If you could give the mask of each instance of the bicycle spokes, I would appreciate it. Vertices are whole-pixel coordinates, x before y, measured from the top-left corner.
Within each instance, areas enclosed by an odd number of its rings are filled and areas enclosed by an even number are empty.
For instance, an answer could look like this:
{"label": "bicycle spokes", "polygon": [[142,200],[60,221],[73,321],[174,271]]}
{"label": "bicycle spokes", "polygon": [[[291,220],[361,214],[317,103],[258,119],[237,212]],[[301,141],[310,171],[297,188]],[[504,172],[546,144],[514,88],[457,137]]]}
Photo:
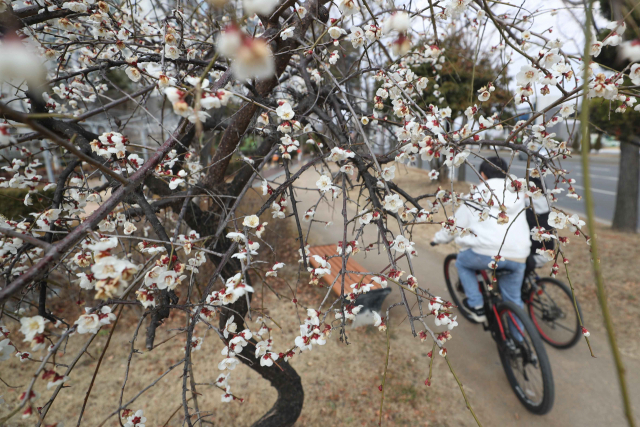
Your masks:
{"label": "bicycle spokes", "polygon": [[533,291],[528,303],[529,314],[542,338],[551,345],[560,348],[567,348],[572,346],[579,338],[580,333],[578,320],[570,291],[560,282],[547,278],[543,278]]}
{"label": "bicycle spokes", "polygon": [[516,391],[521,393],[521,398],[527,400],[532,405],[536,405],[543,401],[544,395],[544,382],[539,363],[539,358],[536,353],[530,334],[525,328],[521,319],[512,310],[505,310],[500,313],[499,320],[502,324],[506,339],[503,343],[503,350],[509,366],[514,382],[517,384]]}

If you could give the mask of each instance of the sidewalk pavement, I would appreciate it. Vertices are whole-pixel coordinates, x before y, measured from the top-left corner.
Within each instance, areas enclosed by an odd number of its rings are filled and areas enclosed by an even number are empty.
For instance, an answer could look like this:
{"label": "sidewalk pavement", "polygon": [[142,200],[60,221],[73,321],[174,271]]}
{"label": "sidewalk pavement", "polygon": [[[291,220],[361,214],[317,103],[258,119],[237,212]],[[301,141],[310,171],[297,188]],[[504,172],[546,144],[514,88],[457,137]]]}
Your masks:
{"label": "sidewalk pavement", "polygon": [[[584,341],[579,342],[574,348],[567,350],[555,350],[547,345],[547,351],[552,364],[556,393],[554,409],[547,415],[539,416],[528,413],[520,403],[510,388],[499,359],[495,345],[489,334],[483,330],[481,325],[471,324],[459,316],[459,326],[452,331],[453,338],[446,346],[453,364],[465,388],[477,390],[472,405],[485,426],[541,426],[556,427],[579,426],[626,426],[614,365],[605,334],[591,333],[591,342],[597,358],[592,358]],[[443,271],[444,255],[431,251],[427,241],[416,241],[415,246],[420,256],[413,259],[414,274],[421,286],[444,298],[448,298]],[[329,205],[323,203],[316,210],[315,220],[334,222],[328,229],[314,222],[308,243],[312,245],[336,244],[343,239],[344,228],[341,213],[343,200],[341,196]],[[627,380],[636,417],[640,416],[640,361],[626,358]],[[376,250],[366,253],[362,251],[354,256],[355,260],[371,272],[379,272],[389,264],[389,256]],[[397,333],[411,333],[403,307],[393,308],[391,316],[391,326],[396,328]],[[297,191],[298,211],[303,212],[316,204],[319,198],[319,191]],[[312,169],[302,175],[297,187],[315,188],[319,173]],[[372,224],[365,227],[364,238],[367,244],[378,240],[377,227]],[[399,289],[395,287],[383,306],[383,312],[391,304],[401,301]],[[348,214],[351,218],[357,211],[353,203],[347,202]],[[405,258],[398,264],[409,273],[407,262]],[[348,229],[348,240],[353,239],[352,224]],[[411,306],[415,300],[409,292],[407,297]],[[461,397],[460,409],[464,411],[464,402]],[[304,223],[303,230],[305,234],[309,223]],[[397,226],[390,225],[393,232],[397,231]],[[601,319],[589,319],[591,323]],[[417,332],[422,330],[416,325]],[[416,339],[416,346],[421,343]]]}

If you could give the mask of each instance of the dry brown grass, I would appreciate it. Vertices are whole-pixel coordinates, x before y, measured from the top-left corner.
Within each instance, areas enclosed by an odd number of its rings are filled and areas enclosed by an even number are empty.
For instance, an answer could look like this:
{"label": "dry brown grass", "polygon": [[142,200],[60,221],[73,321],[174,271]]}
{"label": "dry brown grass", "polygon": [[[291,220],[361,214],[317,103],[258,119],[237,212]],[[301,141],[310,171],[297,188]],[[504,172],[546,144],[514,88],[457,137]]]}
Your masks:
{"label": "dry brown grass", "polygon": [[[619,349],[627,357],[638,359],[640,355],[640,297],[638,293],[640,286],[640,235],[616,232],[607,227],[597,226],[597,235],[601,261],[609,307],[617,333]],[[570,276],[583,310],[587,328],[597,330],[605,330],[598,301],[589,247],[584,241],[584,237],[570,237],[570,244],[563,248],[570,261],[568,268]],[[568,282],[566,275],[561,268],[558,278]]]}
{"label": "dry brown grass", "polygon": [[[381,383],[386,348],[385,335],[370,326],[347,331],[350,344],[341,343],[336,332],[325,346],[293,357],[292,364],[301,376],[305,392],[305,403],[298,426],[334,426],[374,425],[379,417],[380,395],[377,387]],[[403,331],[395,333],[403,319],[399,314],[391,319],[391,348],[386,397],[382,416],[387,425],[428,426],[473,426],[474,422],[466,410],[458,388],[442,357],[435,358],[433,386],[423,385],[428,373],[427,347]],[[299,305],[292,304],[291,298],[278,299],[258,283],[253,307],[263,306],[272,308],[268,312],[283,329],[274,326],[272,333],[276,351],[290,346],[297,334],[298,316],[305,316],[303,307],[317,305],[324,295],[324,289],[313,288],[298,279],[296,256],[297,246],[294,235],[283,222],[262,218],[270,222],[267,239],[277,252],[276,256],[269,255],[266,259],[286,262],[287,266],[271,284],[277,292],[290,297],[295,289]],[[605,274],[611,307],[620,336],[622,350],[631,357],[637,350],[637,339],[640,335],[639,303],[636,294],[640,269],[638,262],[640,236],[616,233],[602,228],[599,233]],[[247,426],[264,414],[275,400],[275,390],[249,368],[241,365],[231,374],[232,391],[247,401],[243,403],[220,403],[220,391],[208,385],[198,385],[198,405],[206,419],[220,426]],[[83,425],[96,426],[116,408],[130,346],[130,340],[141,309],[126,307],[100,370],[83,419]],[[144,328],[134,346],[141,352],[135,355],[123,401],[128,400],[183,357],[184,335],[177,328],[185,327],[185,314],[176,310],[158,333],[157,344],[170,339],[152,352],[144,351]],[[104,328],[72,374],[67,388],[63,389],[46,419],[46,425],[62,421],[66,426],[75,425],[84,396],[106,341],[110,329]],[[181,365],[131,405],[131,409],[144,409],[148,426],[161,426],[175,413],[168,426],[184,425],[181,407]],[[581,302],[588,327],[595,329],[601,326],[586,244],[575,238],[565,250],[571,261],[570,268],[574,285]],[[211,382],[218,376],[221,342],[198,325],[195,335],[207,337],[201,350],[194,353],[194,370],[199,382]],[[18,397],[36,365],[32,362],[22,363],[13,358],[2,364],[1,379],[18,388],[0,387],[7,403],[0,407],[0,415],[18,404]],[[434,191],[438,184],[431,184],[425,175],[412,170],[407,173],[399,171],[396,182],[414,194]],[[66,355],[58,354],[57,363],[67,363],[89,336],[72,336]],[[438,229],[437,224],[414,227],[412,240],[427,242]],[[82,307],[63,303],[56,308],[66,319],[76,319]],[[42,406],[49,397],[45,381],[39,380],[35,388],[43,394],[37,404]],[[33,418],[23,421],[18,415],[8,425],[33,425]],[[205,282],[211,271],[202,270],[198,279]],[[456,191],[468,191],[468,185],[455,183]],[[249,202],[253,208],[259,202],[259,198],[251,194]],[[105,425],[118,426],[117,419],[111,418]],[[22,336],[14,332],[13,338],[19,346]],[[466,389],[472,402],[477,391]],[[67,301],[76,301],[77,295],[68,295]],[[451,247],[435,249],[448,253]],[[7,325],[16,332],[16,323]]]}
{"label": "dry brown grass", "polygon": [[[372,326],[348,331],[349,345],[339,342],[336,332],[325,346],[295,357],[291,363],[302,378],[305,394],[305,405],[298,424],[302,426],[348,425],[371,425],[377,422],[380,396],[377,386],[381,383],[385,354],[385,336]],[[456,426],[473,424],[465,409],[458,389],[443,359],[437,356],[434,368],[433,387],[423,385],[428,373],[427,345],[419,345],[404,329],[402,333],[391,333],[391,349],[387,384],[388,388],[383,413],[384,420],[395,425]],[[231,426],[248,426],[268,410],[275,400],[275,390],[250,369],[241,364],[231,375],[232,391],[247,400],[242,404],[235,402],[225,404],[220,402],[221,391],[208,386],[200,386],[198,400],[200,411],[214,415],[206,418],[216,425]],[[116,408],[129,348],[130,330],[135,327],[135,319],[132,315],[122,320],[113,338],[100,371],[83,419],[83,425],[96,426]],[[137,340],[136,347],[143,353],[135,355],[125,397],[125,402],[183,357],[184,335],[179,336],[151,352],[144,351],[144,338]],[[85,356],[72,375],[68,385],[60,394],[47,418],[47,423],[62,422],[75,425],[83,398],[96,366],[96,360],[106,341],[107,330],[102,330],[91,353],[94,357]],[[129,407],[133,409],[144,409],[149,425],[162,425],[181,406],[181,365]],[[293,343],[297,321],[293,303],[278,303],[271,294],[265,294],[265,304],[279,307],[269,313],[285,328],[272,333],[276,349]],[[209,334],[202,349],[194,354],[195,376],[205,383],[217,378],[221,346],[218,339]],[[14,386],[28,377],[35,365],[12,360],[3,364],[3,379]],[[159,342],[176,334],[168,329],[184,326],[184,315],[175,314],[158,336]],[[10,406],[15,405],[21,389],[8,389],[3,395]],[[74,354],[87,337],[72,338],[67,354]],[[38,403],[42,405],[49,395],[42,380],[36,388],[43,394]],[[182,408],[168,425],[178,426],[183,424]],[[319,303],[319,294],[315,292],[302,297],[305,301]],[[15,422],[9,425],[33,425],[33,419]],[[115,416],[105,425],[118,426]],[[69,357],[59,356],[58,363],[64,363]]]}
{"label": "dry brown grass", "polygon": [[[305,403],[298,426],[327,426],[373,425],[378,420],[381,395],[377,386],[381,384],[386,352],[386,337],[373,326],[347,330],[349,345],[340,342],[336,332],[324,346],[294,357],[292,364],[301,376],[305,392]],[[427,387],[424,382],[428,375],[428,346],[419,344],[410,334],[395,333],[394,328],[404,319],[391,317],[391,348],[383,420],[396,425],[453,426],[474,425],[466,410],[460,392],[443,359],[437,356],[434,365],[433,386]],[[266,239],[278,253],[265,258],[286,262],[287,266],[270,284],[277,293],[292,297],[279,299],[256,281],[255,307],[271,307],[268,313],[283,329],[273,325],[272,336],[276,351],[290,347],[298,332],[299,317],[307,316],[304,307],[317,306],[326,291],[298,281],[297,242],[285,222],[271,220]],[[208,385],[198,385],[198,406],[208,420],[219,426],[249,426],[268,410],[276,399],[275,390],[250,369],[240,364],[231,374],[232,392],[245,399],[244,403],[220,403],[221,391]],[[100,369],[83,417],[83,425],[97,426],[117,407],[132,337],[141,308],[126,306]],[[185,336],[179,329],[186,325],[184,312],[175,311],[158,333],[156,343],[164,343],[149,353],[144,348],[144,324],[135,344],[136,349],[124,397],[125,403],[183,357]],[[102,329],[89,351],[80,361],[46,418],[46,425],[62,421],[66,425],[75,425],[87,390],[110,331],[110,326]],[[181,405],[182,365],[176,368],[130,406],[133,410],[144,409],[148,425],[162,426],[175,413],[167,425],[180,426],[184,420]],[[194,373],[199,382],[207,383],[215,380],[219,373],[217,365],[221,358],[222,343],[209,331],[198,325],[195,336],[207,336],[202,349],[194,353]],[[1,388],[7,404],[0,406],[0,417],[18,404],[18,397],[36,366],[34,362],[21,363],[15,358],[2,364],[2,379],[17,388]],[[70,340],[65,353],[59,352],[56,363],[68,363],[90,336],[76,335]],[[62,303],[56,307],[56,312],[68,319],[76,319],[81,313],[81,306]],[[46,381],[39,380],[34,388],[42,394],[36,405],[43,405],[52,393],[46,390]],[[22,421],[18,414],[8,425],[33,425],[35,416]],[[12,337],[20,347],[21,336],[16,323],[8,325],[13,331]],[[212,272],[203,268],[198,279],[204,283]],[[259,199],[251,194],[246,209],[259,204]],[[104,425],[119,426],[114,416]],[[68,294],[66,300],[78,300],[78,295]],[[291,303],[294,290],[299,304]],[[248,321],[254,330],[259,327]],[[471,399],[475,393],[468,389]]]}

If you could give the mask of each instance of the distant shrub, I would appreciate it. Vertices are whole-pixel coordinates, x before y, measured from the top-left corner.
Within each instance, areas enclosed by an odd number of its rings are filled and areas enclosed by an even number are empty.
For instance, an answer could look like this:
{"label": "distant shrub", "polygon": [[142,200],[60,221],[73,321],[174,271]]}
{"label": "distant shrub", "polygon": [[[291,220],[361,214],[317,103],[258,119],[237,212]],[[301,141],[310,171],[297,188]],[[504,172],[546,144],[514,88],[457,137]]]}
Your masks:
{"label": "distant shrub", "polygon": [[51,205],[51,200],[55,190],[44,191],[38,190],[30,195],[33,202],[32,206],[25,206],[24,199],[29,189],[4,188],[0,190],[0,213],[10,220],[21,220],[25,218],[34,219],[29,213],[40,212]]}

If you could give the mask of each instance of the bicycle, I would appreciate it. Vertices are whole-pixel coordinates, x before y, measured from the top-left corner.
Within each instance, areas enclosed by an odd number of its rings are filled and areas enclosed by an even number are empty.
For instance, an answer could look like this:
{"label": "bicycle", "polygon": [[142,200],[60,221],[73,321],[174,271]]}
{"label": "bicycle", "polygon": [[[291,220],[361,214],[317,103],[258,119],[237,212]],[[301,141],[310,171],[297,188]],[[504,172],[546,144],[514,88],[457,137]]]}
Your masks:
{"label": "bicycle", "polygon": [[[537,328],[524,310],[513,302],[502,300],[497,286],[492,286],[489,274],[485,270],[477,272],[478,284],[484,299],[484,307],[487,320],[483,325],[484,329],[489,331],[496,342],[502,365],[508,380],[518,399],[530,412],[541,415],[548,413],[552,408],[554,400],[554,386],[551,366],[540,334]],[[456,254],[450,254],[445,260],[445,280],[453,302],[459,309],[463,317],[472,321],[462,303],[464,292],[458,279],[455,267]],[[498,270],[497,277],[501,276]]]}
{"label": "bicycle", "polygon": [[[581,338],[581,329],[580,320],[576,312],[576,306],[581,317],[582,313],[578,301],[574,301],[571,291],[567,285],[557,279],[549,277],[540,277],[534,269],[528,269],[523,280],[522,291],[522,298],[526,305],[528,314],[543,340],[554,348],[565,349],[573,347]],[[450,254],[445,260],[445,281],[454,302],[459,308],[462,315],[465,319],[470,320],[469,312],[461,303],[465,295],[458,278],[455,266],[456,254]]]}

